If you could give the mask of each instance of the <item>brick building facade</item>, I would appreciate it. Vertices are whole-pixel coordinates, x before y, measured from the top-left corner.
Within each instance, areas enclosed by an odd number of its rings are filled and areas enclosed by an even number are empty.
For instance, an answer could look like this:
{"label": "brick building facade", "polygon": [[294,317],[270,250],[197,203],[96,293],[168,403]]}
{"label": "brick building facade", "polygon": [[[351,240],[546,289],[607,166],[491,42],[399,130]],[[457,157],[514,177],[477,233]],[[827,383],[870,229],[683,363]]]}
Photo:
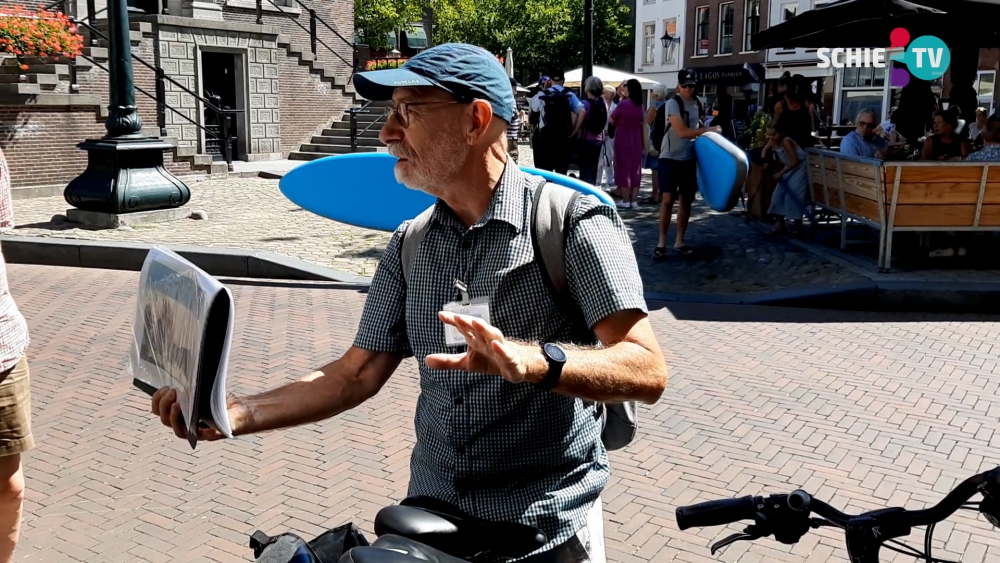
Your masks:
{"label": "brick building facade", "polygon": [[[295,157],[298,150],[343,116],[356,100],[351,80],[353,67],[353,1],[312,0],[307,4],[289,0],[264,0],[262,25],[258,25],[255,2],[244,0],[162,0],[153,7],[138,1],[149,13],[131,15],[133,56],[161,69],[175,82],[164,80],[166,108],[161,115],[154,97],[157,91],[156,73],[137,60],[133,61],[137,106],[147,135],[168,138],[176,147],[165,155],[168,169],[181,176],[225,171],[220,141],[204,129],[221,134],[219,116],[205,105],[205,100],[239,112],[231,116],[234,160],[253,161]],[[23,73],[8,58],[0,67],[0,144],[7,156],[15,190],[48,185],[55,194],[86,167],[86,153],[75,146],[86,138],[103,137],[108,93],[106,41],[80,25],[89,46],[78,60],[36,61]],[[68,0],[65,12],[85,18],[86,0]],[[316,10],[316,54],[311,49],[310,8]],[[106,22],[100,1],[97,8],[97,29],[106,30]]]}
{"label": "brick building facade", "polygon": [[707,107],[719,110],[721,116],[732,118],[738,129],[750,119],[763,100],[763,90],[765,53],[750,50],[750,36],[768,25],[768,2],[761,0],[688,0],[682,37],[685,66],[697,70],[699,77],[699,93]]}

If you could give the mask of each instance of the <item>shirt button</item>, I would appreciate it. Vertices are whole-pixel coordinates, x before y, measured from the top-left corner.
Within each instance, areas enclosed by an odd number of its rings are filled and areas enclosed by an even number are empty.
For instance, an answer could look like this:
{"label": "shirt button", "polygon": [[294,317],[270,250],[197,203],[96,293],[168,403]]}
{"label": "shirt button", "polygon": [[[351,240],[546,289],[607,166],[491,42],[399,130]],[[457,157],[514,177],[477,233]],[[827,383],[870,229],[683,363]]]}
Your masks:
{"label": "shirt button", "polygon": [[454,399],[454,404],[457,405],[462,405],[464,401],[463,398],[464,397],[459,396]]}
{"label": "shirt button", "polygon": [[463,248],[468,249],[469,249],[473,246],[473,242],[471,238],[465,238],[463,241]]}
{"label": "shirt button", "polygon": [[464,446],[459,446],[456,448],[456,452],[460,455],[464,455],[465,451],[465,450]]}

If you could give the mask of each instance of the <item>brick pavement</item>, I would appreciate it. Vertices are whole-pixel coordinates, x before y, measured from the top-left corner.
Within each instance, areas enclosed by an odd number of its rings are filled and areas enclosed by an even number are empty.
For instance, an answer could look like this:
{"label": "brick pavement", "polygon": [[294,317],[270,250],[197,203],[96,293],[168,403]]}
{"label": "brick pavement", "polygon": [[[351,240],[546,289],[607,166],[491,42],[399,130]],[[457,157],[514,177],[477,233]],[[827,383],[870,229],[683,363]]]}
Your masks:
{"label": "brick pavement", "polygon": [[[729,533],[723,529],[678,532],[673,516],[675,506],[718,497],[806,489],[841,509],[855,510],[902,504],[914,508],[936,500],[959,480],[1000,463],[997,342],[999,319],[967,319],[675,304],[650,316],[672,370],[667,392],[654,408],[643,408],[640,440],[612,457],[613,480],[604,495],[609,556],[615,562],[659,561],[752,563],[774,561],[830,563],[846,560],[841,537],[829,529],[811,533],[794,548],[768,541],[733,546],[714,559],[706,546]],[[251,560],[246,538],[256,529],[297,532],[310,537],[327,527],[353,520],[371,537],[372,518],[379,507],[400,499],[405,492],[417,382],[414,360],[408,360],[375,399],[333,420],[295,429],[203,445],[193,452],[148,414],[148,399],[132,387],[124,369],[132,318],[134,273],[10,265],[11,286],[32,328],[31,360],[37,449],[26,456],[27,500],[19,562],[231,562]],[[290,286],[232,285],[237,305],[230,387],[241,394],[284,383],[340,355],[351,340],[365,294],[316,284]],[[1000,544],[985,522],[963,515],[938,528],[936,556],[973,563],[1000,560]]]}
{"label": "brick pavement", "polygon": [[[352,227],[304,212],[281,195],[277,180],[233,179],[209,180],[192,185],[192,208],[207,210],[208,219],[139,227],[132,230],[86,230],[69,223],[51,221],[54,216],[65,213],[67,204],[59,197],[15,201],[17,235],[242,248],[273,251],[364,276],[372,276],[389,237],[387,233]],[[647,291],[662,293],[730,294],[862,280],[865,275],[859,270],[786,241],[765,236],[754,223],[745,223],[742,218],[712,212],[697,201],[686,242],[700,250],[690,259],[674,253],[666,263],[654,263],[651,257],[658,238],[657,207],[645,205],[636,210],[619,210],[631,233]],[[531,166],[529,146],[521,145],[522,163]],[[668,245],[672,246],[674,233],[671,229]]]}

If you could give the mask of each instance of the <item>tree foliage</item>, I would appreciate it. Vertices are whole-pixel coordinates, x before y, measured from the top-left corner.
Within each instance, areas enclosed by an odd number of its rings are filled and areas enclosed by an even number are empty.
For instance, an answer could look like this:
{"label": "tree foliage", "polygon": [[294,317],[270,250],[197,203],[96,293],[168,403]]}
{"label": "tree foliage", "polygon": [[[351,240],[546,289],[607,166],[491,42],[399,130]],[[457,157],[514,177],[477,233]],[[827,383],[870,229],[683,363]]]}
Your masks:
{"label": "tree foliage", "polygon": [[412,22],[419,21],[423,16],[424,8],[430,0],[354,0],[354,19],[356,33],[361,42],[375,48],[387,48],[389,44],[389,34],[398,29],[406,30]]}
{"label": "tree foliage", "polygon": [[[505,56],[508,47],[513,50],[516,73],[523,80],[533,80],[541,73],[565,72],[583,65],[583,44],[584,0],[427,0],[434,11],[434,43],[463,42],[478,45],[500,56]],[[600,65],[611,65],[616,57],[633,49],[630,31],[628,24],[628,8],[619,0],[594,0],[594,63]]]}

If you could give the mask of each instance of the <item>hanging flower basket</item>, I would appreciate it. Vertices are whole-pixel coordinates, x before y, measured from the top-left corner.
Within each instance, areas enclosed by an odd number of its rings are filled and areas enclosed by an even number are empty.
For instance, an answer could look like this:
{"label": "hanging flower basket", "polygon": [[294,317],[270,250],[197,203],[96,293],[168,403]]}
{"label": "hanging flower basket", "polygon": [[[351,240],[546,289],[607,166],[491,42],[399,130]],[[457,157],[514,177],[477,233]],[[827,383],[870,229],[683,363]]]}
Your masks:
{"label": "hanging flower basket", "polygon": [[43,62],[48,58],[55,60],[61,58],[73,59],[81,54],[84,40],[73,23],[64,13],[45,10],[41,7],[34,11],[20,5],[0,7],[0,53],[7,53],[15,56],[20,70],[25,71],[29,68],[25,61],[25,57],[41,57]]}

